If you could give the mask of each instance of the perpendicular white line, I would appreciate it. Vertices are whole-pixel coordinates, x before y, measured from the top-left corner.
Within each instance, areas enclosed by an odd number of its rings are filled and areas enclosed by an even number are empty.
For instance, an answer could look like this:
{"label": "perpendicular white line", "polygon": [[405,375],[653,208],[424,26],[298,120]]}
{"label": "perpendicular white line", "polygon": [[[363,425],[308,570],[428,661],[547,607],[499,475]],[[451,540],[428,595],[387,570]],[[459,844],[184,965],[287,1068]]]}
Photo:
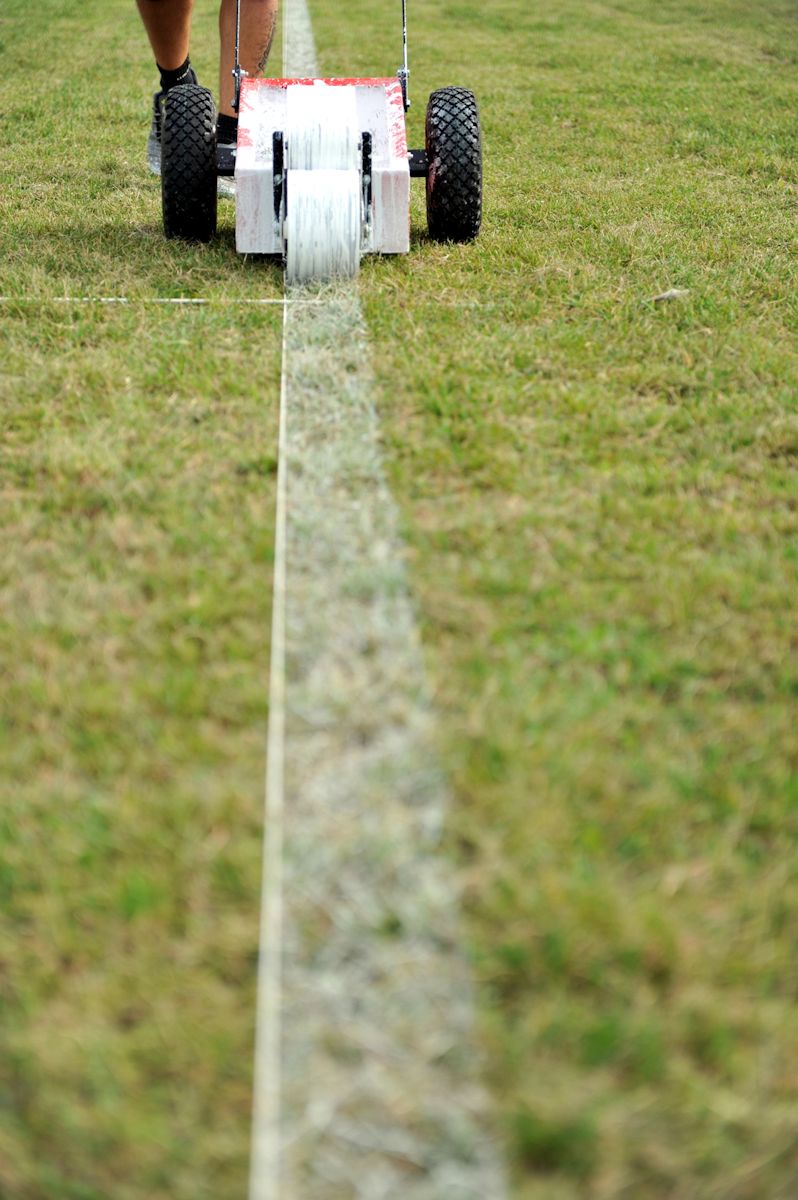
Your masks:
{"label": "perpendicular white line", "polygon": [[[324,304],[324,300],[315,297],[291,296],[280,298],[211,297],[207,298],[106,297],[76,296],[0,296],[0,304],[46,305],[51,303],[74,305],[123,305],[226,306],[274,306],[278,307],[301,306],[311,307]],[[424,302],[437,308],[451,306],[460,309],[476,309],[496,307],[492,302],[473,299],[469,300],[433,296]]]}
{"label": "perpendicular white line", "polygon": [[32,297],[0,296],[0,303],[46,304],[50,303],[116,305],[137,305],[135,304],[190,306],[221,305],[277,306],[284,307],[291,304],[318,304],[323,302],[312,298],[260,298],[226,297],[192,298],[183,297],[163,298],[159,297],[83,296],[46,296]]}

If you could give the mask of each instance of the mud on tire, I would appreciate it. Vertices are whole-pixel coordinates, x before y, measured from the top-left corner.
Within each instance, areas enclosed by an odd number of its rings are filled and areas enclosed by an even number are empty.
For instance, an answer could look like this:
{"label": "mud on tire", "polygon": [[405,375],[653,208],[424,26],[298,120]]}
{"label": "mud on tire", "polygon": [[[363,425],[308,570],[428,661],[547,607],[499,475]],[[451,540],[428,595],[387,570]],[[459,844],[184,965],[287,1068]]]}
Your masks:
{"label": "mud on tire", "polygon": [[162,129],[161,162],[162,199],[164,232],[167,238],[181,238],[189,241],[208,242],[216,231],[217,204],[216,157],[216,110],[211,91],[193,84],[172,88],[166,95]]}
{"label": "mud on tire", "polygon": [[428,103],[426,117],[426,147],[428,162],[426,197],[429,234],[434,240],[463,242],[472,240],[479,233],[482,211],[482,157],[480,123],[476,98],[470,90],[458,87],[447,87],[432,93]]}

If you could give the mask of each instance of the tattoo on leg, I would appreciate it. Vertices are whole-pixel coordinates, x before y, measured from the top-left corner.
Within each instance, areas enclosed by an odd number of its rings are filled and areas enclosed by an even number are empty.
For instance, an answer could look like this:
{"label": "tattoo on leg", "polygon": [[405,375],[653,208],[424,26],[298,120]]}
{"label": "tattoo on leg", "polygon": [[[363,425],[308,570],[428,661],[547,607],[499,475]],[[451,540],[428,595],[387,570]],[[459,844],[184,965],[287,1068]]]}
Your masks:
{"label": "tattoo on leg", "polygon": [[275,30],[276,20],[276,16],[272,15],[271,25],[267,35],[265,46],[259,59],[256,70],[256,74],[260,76],[265,68],[267,63],[271,48]]}

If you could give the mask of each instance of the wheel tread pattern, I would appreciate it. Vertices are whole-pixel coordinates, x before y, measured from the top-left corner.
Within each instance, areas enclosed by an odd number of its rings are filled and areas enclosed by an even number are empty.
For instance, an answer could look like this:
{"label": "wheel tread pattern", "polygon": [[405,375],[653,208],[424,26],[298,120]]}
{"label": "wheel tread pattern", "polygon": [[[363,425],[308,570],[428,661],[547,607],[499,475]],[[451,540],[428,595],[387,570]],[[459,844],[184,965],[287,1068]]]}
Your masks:
{"label": "wheel tread pattern", "polygon": [[162,134],[161,174],[164,232],[167,237],[202,242],[209,242],[216,230],[217,210],[216,167],[216,109],[210,90],[194,85],[183,85],[171,89],[165,99]]}
{"label": "wheel tread pattern", "polygon": [[429,166],[427,180],[427,216],[430,235],[434,240],[464,242],[473,240],[479,232],[482,214],[482,154],[480,122],[476,98],[468,88],[446,87],[431,94],[426,113],[426,144]]}

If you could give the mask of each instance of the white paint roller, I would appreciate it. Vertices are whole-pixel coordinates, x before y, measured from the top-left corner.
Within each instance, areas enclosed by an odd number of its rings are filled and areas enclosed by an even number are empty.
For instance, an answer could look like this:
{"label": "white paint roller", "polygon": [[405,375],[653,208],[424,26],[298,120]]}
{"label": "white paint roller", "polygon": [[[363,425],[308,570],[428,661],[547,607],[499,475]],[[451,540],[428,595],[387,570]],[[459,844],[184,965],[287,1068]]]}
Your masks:
{"label": "white paint roller", "polygon": [[286,276],[289,284],[340,277],[355,277],[359,269],[361,230],[361,193],[359,172],[338,170],[302,170],[288,173],[287,211],[285,226],[286,250]]}
{"label": "white paint roller", "polygon": [[359,269],[362,229],[362,184],[360,170],[360,134],[355,93],[352,88],[315,82],[311,85],[290,87],[287,94],[286,145],[286,214],[285,219],[286,277],[289,284],[340,277],[354,277]]}

